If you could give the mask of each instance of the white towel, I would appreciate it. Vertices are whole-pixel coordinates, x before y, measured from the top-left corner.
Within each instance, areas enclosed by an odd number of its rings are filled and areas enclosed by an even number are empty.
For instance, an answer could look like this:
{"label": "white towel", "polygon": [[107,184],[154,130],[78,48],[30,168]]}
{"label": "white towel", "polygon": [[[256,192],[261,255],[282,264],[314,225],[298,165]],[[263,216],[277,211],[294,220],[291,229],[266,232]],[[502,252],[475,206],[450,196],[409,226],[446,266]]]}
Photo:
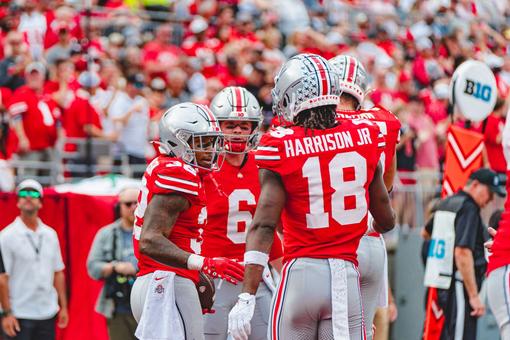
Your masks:
{"label": "white towel", "polygon": [[389,303],[389,296],[388,292],[389,288],[388,275],[388,260],[385,242],[383,237],[384,236],[380,235],[380,239],[383,244],[385,252],[384,253],[384,257],[383,282],[381,289],[379,293],[377,306],[380,307],[384,308],[388,307]]}
{"label": "white towel", "polygon": [[185,340],[184,330],[179,312],[176,305],[174,283],[175,273],[167,271],[158,271],[153,273],[145,301],[141,318],[135,333],[136,337],[141,340]]}
{"label": "white towel", "polygon": [[331,275],[332,303],[332,321],[334,340],[350,340],[348,316],[348,297],[347,276],[346,272],[345,261],[338,259],[329,259]]}
{"label": "white towel", "polygon": [[264,267],[263,276],[263,280],[266,285],[272,293],[274,295],[276,292],[276,284],[274,278],[273,280],[272,272],[267,265]]}

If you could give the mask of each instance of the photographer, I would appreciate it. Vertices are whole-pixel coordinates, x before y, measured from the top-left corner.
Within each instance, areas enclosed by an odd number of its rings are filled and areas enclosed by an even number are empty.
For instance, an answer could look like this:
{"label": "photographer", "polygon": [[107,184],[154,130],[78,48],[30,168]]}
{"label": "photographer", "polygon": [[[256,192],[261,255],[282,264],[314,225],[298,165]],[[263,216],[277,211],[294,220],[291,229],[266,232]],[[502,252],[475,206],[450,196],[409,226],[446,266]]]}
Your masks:
{"label": "photographer", "polygon": [[96,307],[96,311],[107,318],[108,333],[110,339],[135,339],[134,334],[137,324],[131,313],[130,300],[130,292],[137,270],[137,266],[133,248],[132,235],[134,220],[134,211],[136,207],[138,189],[128,188],[121,191],[118,196],[118,213],[120,217],[115,222],[100,229],[93,242],[87,261],[88,274],[95,280],[105,280],[105,285],[100,293]]}

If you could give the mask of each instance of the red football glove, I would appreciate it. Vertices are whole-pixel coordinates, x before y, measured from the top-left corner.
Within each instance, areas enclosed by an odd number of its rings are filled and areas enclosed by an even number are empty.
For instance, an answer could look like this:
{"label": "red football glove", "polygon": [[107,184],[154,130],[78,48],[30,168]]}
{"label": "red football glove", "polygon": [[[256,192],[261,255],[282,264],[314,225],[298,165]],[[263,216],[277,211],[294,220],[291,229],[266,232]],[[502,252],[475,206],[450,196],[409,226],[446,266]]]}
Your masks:
{"label": "red football glove", "polygon": [[222,257],[218,257],[214,258],[206,257],[201,270],[206,274],[214,278],[224,279],[233,284],[237,284],[237,282],[243,280],[244,272],[244,267],[240,264],[233,260],[226,258]]}

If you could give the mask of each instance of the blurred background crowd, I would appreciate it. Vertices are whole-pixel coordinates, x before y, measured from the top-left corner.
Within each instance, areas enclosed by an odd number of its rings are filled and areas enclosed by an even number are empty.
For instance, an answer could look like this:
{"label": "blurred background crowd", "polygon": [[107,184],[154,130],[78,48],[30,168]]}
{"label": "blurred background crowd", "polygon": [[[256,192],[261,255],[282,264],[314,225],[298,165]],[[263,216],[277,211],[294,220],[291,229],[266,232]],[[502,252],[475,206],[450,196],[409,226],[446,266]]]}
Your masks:
{"label": "blurred background crowd", "polygon": [[72,0],[20,0],[0,2],[0,119],[0,190],[10,191],[16,183],[28,176],[48,185],[99,174],[118,173],[138,178],[155,152],[148,142],[157,137],[157,122],[163,111],[178,102],[191,101],[208,104],[212,97],[224,87],[234,85],[244,86],[258,98],[264,110],[264,127],[271,125],[271,90],[275,73],[286,59],[298,53],[317,53],[329,59],[343,52],[355,55],[363,62],[369,74],[371,92],[363,106],[382,105],[394,112],[402,122],[401,140],[397,153],[400,185],[420,185],[433,191],[439,183],[447,129],[451,121],[466,125],[454,115],[449,117],[448,85],[455,67],[465,59],[474,58],[486,62],[496,75],[500,96],[494,112],[484,123],[468,127],[486,134],[486,163],[495,171],[504,172],[506,167],[500,145],[501,133],[507,110],[506,100],[510,87],[510,7],[506,0],[186,0],[95,0],[91,2]]}

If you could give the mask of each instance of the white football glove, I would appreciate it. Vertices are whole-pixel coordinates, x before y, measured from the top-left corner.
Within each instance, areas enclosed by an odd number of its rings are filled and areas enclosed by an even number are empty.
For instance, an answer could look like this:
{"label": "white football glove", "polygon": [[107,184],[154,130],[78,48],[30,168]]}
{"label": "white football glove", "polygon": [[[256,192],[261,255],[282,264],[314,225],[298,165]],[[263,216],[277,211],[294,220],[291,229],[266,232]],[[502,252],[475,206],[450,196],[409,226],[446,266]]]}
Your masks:
{"label": "white football glove", "polygon": [[251,320],[253,316],[255,307],[255,296],[247,293],[242,293],[238,296],[238,300],[236,304],[232,309],[229,314],[228,321],[228,330],[234,340],[247,340],[251,332]]}

